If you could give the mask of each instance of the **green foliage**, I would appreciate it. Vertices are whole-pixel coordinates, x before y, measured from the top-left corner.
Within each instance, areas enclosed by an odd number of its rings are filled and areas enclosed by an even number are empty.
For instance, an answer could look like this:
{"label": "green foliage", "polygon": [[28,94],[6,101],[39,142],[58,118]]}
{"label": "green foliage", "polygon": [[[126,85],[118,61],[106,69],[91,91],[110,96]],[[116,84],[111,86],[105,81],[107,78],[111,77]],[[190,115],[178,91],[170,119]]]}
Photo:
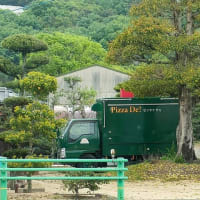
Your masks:
{"label": "green foliage", "polygon": [[183,157],[184,156],[181,156],[177,155],[177,149],[175,145],[173,143],[170,149],[168,149],[168,152],[160,158],[162,159],[160,160],[166,160],[171,161],[177,163],[185,163],[185,161]]}
{"label": "green foliage", "polygon": [[[106,180],[78,180],[80,181],[74,180],[63,180],[63,183],[66,188],[68,188],[68,191],[70,191],[76,194],[77,195],[79,194],[79,190],[82,189],[87,188],[91,193],[91,191],[93,192],[101,188],[99,187],[101,184],[105,184],[109,182]],[[92,177],[97,175],[93,172],[86,172],[78,171],[76,172],[67,172],[65,176],[76,176],[80,177],[83,176],[87,176]]]}
{"label": "green foliage", "polygon": [[169,97],[169,96],[173,97],[177,97],[178,96],[177,85],[176,86],[175,81],[172,77],[172,74],[174,77],[173,71],[174,73],[173,68],[169,67],[167,68],[163,65],[146,65],[142,66],[138,66],[132,73],[130,80],[127,81],[118,85],[117,88],[123,88],[134,93],[136,97],[154,96]]}
{"label": "green foliage", "polygon": [[40,139],[35,141],[34,148],[34,153],[37,155],[47,155],[52,158],[57,158],[57,151],[56,140],[50,141],[49,140],[49,139],[44,136],[45,137],[40,137]]}
{"label": "green foliage", "polygon": [[[186,33],[187,29],[183,21],[180,21],[179,24],[181,31],[169,19],[172,19],[168,16],[174,17],[172,13],[178,12],[176,9],[180,8],[179,12],[181,12],[186,21],[186,16],[183,9],[189,8],[190,5],[185,2],[183,3],[174,3],[167,0],[160,1],[156,0],[152,1],[148,0],[149,1],[142,1],[138,4],[133,5],[130,12],[133,17],[131,25],[113,41],[110,47],[108,55],[108,59],[110,62],[121,63],[127,63],[135,61],[151,63],[151,62],[156,63],[162,62],[169,63],[174,63],[178,58],[181,65],[183,65],[184,57],[177,58],[176,55],[181,55],[187,52],[188,58],[187,62],[192,62],[198,57],[199,51],[199,44],[200,38],[199,33],[194,31],[194,33],[190,34]],[[195,2],[193,7],[192,14],[199,6],[199,4]],[[153,57],[156,54],[162,56],[161,60],[157,58],[155,61]],[[196,17],[193,22],[196,23]],[[179,33],[182,31],[183,34]],[[198,23],[197,27],[200,25]]]}
{"label": "green foliage", "polygon": [[200,68],[192,66],[186,67],[180,71],[172,65],[162,65],[148,64],[150,65],[139,66],[133,71],[130,80],[127,81],[118,85],[117,88],[123,88],[133,92],[137,97],[154,96],[167,97],[178,97],[179,90],[180,86],[185,85],[187,89],[189,89],[193,97],[200,97],[199,87],[200,89]]}
{"label": "green foliage", "polygon": [[37,54],[32,54],[28,59],[25,66],[26,69],[29,70],[36,68],[42,65],[45,65],[49,63],[49,59],[48,56],[40,54],[39,55]]}
{"label": "green foliage", "polygon": [[101,45],[97,43],[92,41],[85,37],[72,35],[68,34],[58,33],[50,34],[46,34],[42,33],[44,34],[39,34],[37,37],[41,40],[47,43],[49,48],[48,51],[41,53],[43,54],[37,54],[39,58],[42,55],[48,55],[50,59],[48,64],[40,67],[40,70],[51,75],[58,75],[82,68],[88,66],[95,64],[101,63],[103,60],[106,52],[105,51],[101,46]]}
{"label": "green foliage", "polygon": [[11,159],[16,156],[16,158],[25,158],[27,155],[29,151],[27,148],[19,148],[15,149],[11,149],[4,152],[3,155],[4,156]]}
{"label": "green foliage", "polygon": [[10,122],[13,129],[17,131],[22,131],[22,134],[26,132],[31,136],[27,136],[30,137],[35,136],[36,137],[40,135],[46,135],[46,137],[50,139],[55,138],[55,134],[54,130],[56,126],[56,124],[54,118],[54,113],[49,109],[47,105],[41,104],[38,102],[34,102],[32,103],[27,105],[25,109],[18,107],[20,106],[15,107],[15,117],[12,118]]}
{"label": "green foliage", "polygon": [[[24,12],[18,16],[10,11],[0,11],[0,23],[1,27],[0,34],[0,40],[1,40],[10,35],[24,33],[28,34],[32,34],[40,32],[55,32],[55,31],[72,33],[72,34],[88,36],[91,39],[101,43],[105,47],[107,47],[107,43],[114,39],[117,33],[121,32],[128,24],[129,18],[130,17],[126,16],[131,5],[135,1],[129,0],[113,0],[108,2],[106,1],[80,0],[68,0],[70,1],[62,0],[37,0],[33,1],[31,0],[25,8]],[[11,0],[7,0],[8,3],[13,3],[10,5],[26,5],[28,0],[21,0],[15,1]],[[1,4],[5,4],[5,0],[4,3]]]}
{"label": "green foliage", "polygon": [[[5,106],[5,105],[1,105],[3,106],[0,106],[0,114],[1,112],[0,121],[0,127],[1,131],[3,130],[7,130],[9,127],[9,119],[12,115],[12,110],[8,107]],[[2,134],[0,137],[1,139]]]}
{"label": "green foliage", "polygon": [[32,99],[25,97],[19,96],[21,97],[11,97],[4,99],[3,103],[4,103],[5,106],[11,108],[14,112],[14,108],[17,106],[19,106],[23,107],[28,104],[31,103],[32,103]]}
{"label": "green foliage", "polygon": [[[4,120],[0,121],[1,128],[4,128],[4,132],[0,136],[2,140],[10,145],[9,151],[5,151],[5,155],[10,158],[14,156],[20,157],[24,157],[30,154],[30,148],[33,148],[36,155],[44,154],[42,155],[49,155],[54,156],[56,147],[55,136],[56,136],[55,129],[58,127],[62,127],[65,122],[64,120],[54,120],[54,114],[48,107],[48,106],[37,103],[29,104],[32,100],[28,98],[22,97],[13,97],[5,99],[4,106],[0,107],[0,111],[5,115]],[[16,112],[15,107],[21,111]],[[35,107],[30,108],[30,105],[35,105]],[[35,131],[33,135],[31,131]],[[14,111],[12,113],[10,108]],[[50,137],[49,134],[53,134]],[[5,106],[8,105],[9,107]],[[43,112],[42,107],[44,110]],[[8,122],[13,121],[10,123]]]}
{"label": "green foliage", "polygon": [[11,114],[11,109],[10,108],[5,106],[6,105],[1,105],[0,107],[0,111],[3,115],[7,116]]}
{"label": "green foliage", "polygon": [[1,72],[0,73],[0,87],[2,84],[3,83],[7,82],[11,80],[11,77]]}
{"label": "green foliage", "polygon": [[128,26],[129,22],[129,18],[128,16],[120,15],[116,15],[108,17],[102,21],[104,21],[104,23],[96,21],[95,21],[88,27],[87,34],[89,36],[94,40],[100,43],[106,50],[108,47],[108,43],[111,41]]}
{"label": "green foliage", "polygon": [[[19,147],[17,138],[15,136],[15,131],[11,130],[10,119],[13,117],[14,113],[14,109],[16,106],[20,106],[23,107],[28,104],[32,102],[32,100],[28,98],[22,97],[11,97],[4,99],[3,104],[4,105],[0,106],[0,111],[3,115],[0,120],[0,129],[1,127],[4,131],[1,135],[1,139],[5,141],[6,142],[11,143],[13,147]],[[10,135],[14,135],[14,137],[13,138],[9,140],[8,138],[6,139],[7,135],[8,137]],[[8,153],[9,155],[13,153],[14,152],[11,148],[10,151],[12,153]],[[18,137],[19,141],[21,141],[21,136]],[[16,152],[19,153],[19,151]],[[23,135],[22,132],[21,134]],[[15,153],[14,155],[16,155]]]}
{"label": "green foliage", "polygon": [[[35,32],[33,28],[34,28],[37,26],[34,21],[34,20],[31,16],[27,17],[24,19],[23,15],[21,16],[20,14],[19,16],[15,14],[11,11],[5,10],[0,10],[0,27],[1,25],[0,34],[0,41],[1,41],[7,37],[15,34],[19,34],[23,33],[26,34],[32,34]],[[7,55],[9,55],[9,53],[5,51],[3,52]],[[1,53],[3,53],[2,51],[1,49]]]}
{"label": "green foliage", "polygon": [[20,92],[20,83],[18,79],[17,78],[15,79],[10,81],[4,82],[1,84],[2,87],[6,87],[12,89],[16,92],[18,92],[16,93]]}
{"label": "green foliage", "polygon": [[10,36],[3,40],[2,45],[5,48],[13,51],[22,53],[24,55],[28,53],[40,51],[44,51],[48,49],[47,45],[43,42],[37,39],[30,35],[20,34],[16,34],[18,35],[14,35]]}
{"label": "green foliage", "polygon": [[176,157],[176,148],[174,144],[173,144],[170,149],[168,149],[167,153],[161,157],[161,160],[167,160],[174,161],[174,160]]}
{"label": "green foliage", "polygon": [[133,20],[131,26],[122,33],[111,43],[108,54],[107,60],[113,63],[120,64],[132,64],[133,61],[145,62],[149,62],[153,60],[153,55],[158,52],[166,56],[170,49],[170,33],[174,31],[171,25],[166,21],[158,19],[159,18],[141,16],[139,19]]}
{"label": "green foliage", "polygon": [[20,67],[14,65],[14,63],[13,63],[8,59],[4,57],[0,56],[0,71],[3,72],[3,73],[13,77],[17,77],[17,75],[21,74],[21,70]]}
{"label": "green foliage", "polygon": [[[67,1],[63,0],[46,1],[44,5],[42,0],[35,0],[24,14],[25,15],[30,15],[35,16],[35,21],[41,25],[41,29],[51,31],[69,32],[74,34],[81,35],[85,35],[100,43],[105,47],[107,46],[107,42],[115,38],[117,32],[121,32],[128,22],[128,20],[124,19],[122,21],[122,16],[127,14],[133,0],[120,1],[122,0],[114,0],[109,3],[105,1],[99,2],[100,1],[82,0],[71,0]],[[117,19],[119,20],[117,24]]]}
{"label": "green foliage", "polygon": [[[27,54],[29,53],[47,50],[48,47],[47,46],[45,43],[30,35],[22,34],[16,34],[18,35],[13,35],[6,38],[2,41],[2,46],[7,49],[14,52],[21,53],[22,58],[22,62],[17,65],[16,67],[12,65],[12,63],[8,60],[2,57],[0,57],[0,60],[2,60],[2,67],[0,64],[0,71],[9,75],[12,75],[13,77],[22,78],[24,77],[25,73],[27,73],[26,66],[27,68]],[[34,65],[34,67],[38,67],[38,63],[39,63],[43,64],[47,62],[41,62],[40,58],[37,64],[36,63],[36,58],[32,64],[32,69]]]}
{"label": "green foliage", "polygon": [[183,156],[179,155],[177,155],[174,161],[176,163],[185,163],[186,162]]}
{"label": "green foliage", "polygon": [[56,91],[57,87],[57,82],[56,78],[53,77],[45,74],[44,73],[36,72],[29,72],[27,76],[28,77],[26,77],[20,81],[20,83],[24,89],[39,99],[43,99],[47,97],[48,96],[50,92],[52,92]]}
{"label": "green foliage", "polygon": [[107,64],[106,62],[106,67],[109,69],[116,70],[116,71],[131,75],[134,70],[136,66],[132,65],[124,66],[117,65]]}
{"label": "green foliage", "polygon": [[[168,0],[158,1],[160,0],[146,0],[132,6],[130,14],[132,15],[132,24],[121,34],[113,41],[110,47],[108,58],[111,62],[126,63],[135,60],[142,62],[160,62],[161,60],[154,61],[153,57],[155,53],[160,54],[165,57],[165,61],[172,63],[178,59],[183,61],[181,63],[183,66],[184,57],[180,56],[186,52],[187,52],[188,59],[187,62],[194,60],[198,57],[199,49],[199,44],[200,38],[199,33],[191,29],[191,33],[188,32],[189,26],[185,24],[188,23],[187,18],[185,11],[188,7],[188,11],[191,11],[191,14],[199,15],[198,11],[196,12],[200,6],[196,1],[190,9],[190,4],[185,2],[172,2]],[[182,15],[183,21],[176,21],[175,20],[176,24],[170,20],[175,18],[174,13],[178,12]],[[195,17],[192,22],[197,25],[195,28],[199,27],[198,21]],[[180,57],[176,57],[178,54]]]}
{"label": "green foliage", "polygon": [[47,105],[41,104],[38,102],[34,102],[30,104],[29,104],[24,108],[22,108],[18,106],[15,107],[14,115],[15,116],[10,118],[10,123],[12,130],[11,130],[5,134],[4,135],[4,140],[13,145],[17,145],[19,147],[26,146],[29,150],[29,155],[33,155],[33,154],[35,150],[35,146],[41,138],[45,137],[46,138],[48,142],[53,143],[53,141],[56,137],[56,134],[55,129],[58,127],[62,126],[64,122],[63,120],[55,120],[53,111],[51,111]]}
{"label": "green foliage", "polygon": [[25,131],[20,131],[8,130],[10,131],[5,131],[4,134],[4,140],[5,142],[10,144],[14,146],[14,145],[18,147],[18,148],[26,142],[27,142],[27,141],[29,137],[30,139],[31,135],[30,133],[26,134]]}

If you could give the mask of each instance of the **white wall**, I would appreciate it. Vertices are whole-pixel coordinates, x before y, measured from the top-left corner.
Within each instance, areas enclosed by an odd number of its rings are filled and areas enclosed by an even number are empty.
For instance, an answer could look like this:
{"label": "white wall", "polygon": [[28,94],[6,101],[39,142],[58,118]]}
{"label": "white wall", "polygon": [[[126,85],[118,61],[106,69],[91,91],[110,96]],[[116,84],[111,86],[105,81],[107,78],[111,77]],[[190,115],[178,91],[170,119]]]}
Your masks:
{"label": "white wall", "polygon": [[[111,97],[115,97],[116,93],[114,89],[115,86],[119,83],[129,79],[129,76],[126,74],[111,70],[107,68],[98,66],[94,66],[74,72],[61,76],[57,78],[59,90],[65,88],[66,86],[64,80],[65,77],[73,76],[73,77],[77,76],[81,78],[82,82],[81,83],[81,87],[86,87],[95,89],[97,93],[97,98],[101,98],[105,97],[107,98]],[[61,105],[63,103],[62,99],[61,101]]]}

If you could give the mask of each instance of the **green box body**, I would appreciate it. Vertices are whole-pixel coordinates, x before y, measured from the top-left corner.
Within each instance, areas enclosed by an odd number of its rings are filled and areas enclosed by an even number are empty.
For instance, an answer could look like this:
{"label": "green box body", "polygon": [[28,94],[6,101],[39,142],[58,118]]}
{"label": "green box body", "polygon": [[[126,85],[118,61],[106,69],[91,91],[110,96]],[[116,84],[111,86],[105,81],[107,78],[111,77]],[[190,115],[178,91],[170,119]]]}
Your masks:
{"label": "green box body", "polygon": [[118,157],[132,158],[135,156],[153,154],[162,154],[171,148],[172,144],[176,145],[176,130],[179,119],[179,104],[177,99],[163,98],[141,98],[143,99],[135,98],[114,98],[110,99],[98,99],[91,109],[97,112],[97,119],[93,119],[71,120],[68,125],[64,128],[59,140],[60,149],[65,153],[60,157],[67,158],[76,158],[87,157],[92,155],[99,158],[104,157],[111,157],[111,151]]}

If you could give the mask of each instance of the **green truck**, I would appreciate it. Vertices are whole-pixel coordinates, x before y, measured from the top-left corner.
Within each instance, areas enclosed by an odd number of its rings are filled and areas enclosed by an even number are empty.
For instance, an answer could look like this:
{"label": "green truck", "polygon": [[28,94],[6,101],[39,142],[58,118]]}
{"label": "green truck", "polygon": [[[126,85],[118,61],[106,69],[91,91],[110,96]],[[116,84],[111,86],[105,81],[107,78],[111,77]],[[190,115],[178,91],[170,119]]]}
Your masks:
{"label": "green truck", "polygon": [[155,154],[162,154],[171,148],[172,144],[176,145],[176,128],[178,124],[179,116],[179,106],[178,99],[168,98],[105,98],[101,99],[98,99],[91,109],[96,112],[96,119],[73,119],[68,123],[59,136],[59,147],[60,151],[59,156],[61,158],[105,158],[122,157],[127,158],[130,160],[135,160],[146,155]]}

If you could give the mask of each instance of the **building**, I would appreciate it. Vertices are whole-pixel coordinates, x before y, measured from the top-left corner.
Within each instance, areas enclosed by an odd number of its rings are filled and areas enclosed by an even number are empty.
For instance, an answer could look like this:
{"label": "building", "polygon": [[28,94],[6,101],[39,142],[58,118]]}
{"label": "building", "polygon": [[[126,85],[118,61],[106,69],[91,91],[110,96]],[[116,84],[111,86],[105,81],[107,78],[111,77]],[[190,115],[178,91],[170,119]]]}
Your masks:
{"label": "building", "polygon": [[[96,92],[96,98],[111,98],[116,96],[116,92],[114,89],[115,86],[120,83],[129,79],[129,75],[121,72],[104,67],[100,66],[92,66],[85,68],[57,77],[58,85],[58,91],[60,91],[64,90],[68,87],[66,82],[64,81],[65,77],[80,77],[82,81],[81,82],[80,87],[83,88],[93,88]],[[81,118],[84,117],[80,115],[80,112],[76,112],[74,116],[72,115],[72,111],[70,107],[67,104],[65,97],[60,96],[62,97],[59,97],[57,102],[54,106],[54,111],[56,114],[58,118],[69,118],[67,119],[76,118]],[[92,112],[90,107],[89,106],[85,106],[84,110],[85,114],[85,118],[95,118],[95,112]],[[51,96],[49,100],[51,106]]]}
{"label": "building", "polygon": [[0,5],[0,9],[5,10],[9,10],[15,13],[16,14],[21,14],[23,11],[23,7],[18,6],[4,5]]}
{"label": "building", "polygon": [[19,95],[17,94],[11,90],[10,90],[5,87],[0,87],[0,103],[2,103],[4,99],[10,97],[15,97]]}
{"label": "building", "polygon": [[[57,77],[58,85],[58,90],[61,90],[66,88],[67,86],[65,81],[64,80],[65,77],[80,77],[82,81],[80,86],[83,88],[87,87],[88,88],[93,88],[97,93],[96,99],[97,98],[107,98],[114,97],[116,96],[116,92],[114,89],[115,86],[120,83],[129,79],[129,75],[121,72],[104,67],[100,66],[93,66],[82,69]],[[60,106],[65,104],[65,100],[61,97],[60,97],[59,102]]]}

